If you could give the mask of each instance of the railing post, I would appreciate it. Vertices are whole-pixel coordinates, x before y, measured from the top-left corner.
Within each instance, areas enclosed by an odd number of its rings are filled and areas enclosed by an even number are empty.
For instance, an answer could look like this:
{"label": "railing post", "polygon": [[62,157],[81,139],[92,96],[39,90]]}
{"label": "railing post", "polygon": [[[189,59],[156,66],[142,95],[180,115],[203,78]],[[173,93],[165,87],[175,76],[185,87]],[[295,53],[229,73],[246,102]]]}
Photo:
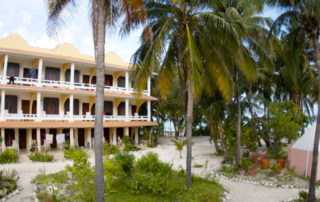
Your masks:
{"label": "railing post", "polygon": [[73,121],[73,117],[74,109],[73,111],[74,105],[74,95],[71,94],[70,96],[69,103],[69,107],[70,119],[71,123]]}
{"label": "railing post", "polygon": [[147,109],[148,121],[151,121],[151,101],[148,101],[147,104]]}
{"label": "railing post", "polygon": [[5,103],[5,90],[2,90],[1,93],[1,119],[4,120],[5,116],[4,117]]}
{"label": "railing post", "polygon": [[43,63],[42,59],[39,59],[38,66],[38,84],[36,85],[41,86],[42,69]]}
{"label": "railing post", "polygon": [[5,84],[6,84],[7,78],[6,80],[7,72],[8,58],[8,57],[7,53],[4,57],[3,72],[3,78],[2,83]]}
{"label": "railing post", "polygon": [[125,89],[127,94],[129,94],[129,71],[126,71],[125,76]]}

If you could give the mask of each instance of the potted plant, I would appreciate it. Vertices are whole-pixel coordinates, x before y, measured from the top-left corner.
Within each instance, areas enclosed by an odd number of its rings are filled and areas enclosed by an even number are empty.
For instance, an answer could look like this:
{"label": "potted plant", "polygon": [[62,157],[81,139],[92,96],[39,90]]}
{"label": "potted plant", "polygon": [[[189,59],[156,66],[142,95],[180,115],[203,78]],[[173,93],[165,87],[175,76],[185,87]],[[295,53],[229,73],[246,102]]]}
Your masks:
{"label": "potted plant", "polygon": [[275,156],[277,164],[280,164],[281,169],[283,169],[285,166],[285,154],[281,152],[280,152],[276,154],[275,155]]}
{"label": "potted plant", "polygon": [[266,159],[262,159],[261,161],[261,165],[262,169],[268,169],[270,164],[270,160],[265,158]]}
{"label": "potted plant", "polygon": [[240,162],[240,166],[239,175],[244,175],[248,169],[249,167],[250,165],[251,167],[252,163],[249,159],[245,158]]}
{"label": "potted plant", "polygon": [[280,164],[278,163],[274,163],[273,165],[272,163],[271,170],[278,174],[282,173],[281,172],[281,168],[282,169]]}
{"label": "potted plant", "polygon": [[250,165],[252,166],[249,166],[248,171],[248,175],[251,176],[255,176],[256,174],[256,167],[254,165]]}

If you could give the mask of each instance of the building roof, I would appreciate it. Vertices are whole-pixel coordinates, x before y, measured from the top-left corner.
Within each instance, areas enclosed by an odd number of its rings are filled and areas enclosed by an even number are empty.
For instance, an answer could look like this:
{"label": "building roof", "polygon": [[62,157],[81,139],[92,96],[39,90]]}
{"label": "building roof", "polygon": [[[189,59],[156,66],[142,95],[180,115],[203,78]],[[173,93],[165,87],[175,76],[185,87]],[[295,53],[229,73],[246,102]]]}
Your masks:
{"label": "building roof", "polygon": [[[292,148],[294,149],[298,149],[303,150],[313,151],[314,137],[315,137],[316,127],[317,123],[315,122],[314,124],[310,126],[302,136],[294,143]],[[319,145],[319,151],[320,149],[320,143]]]}
{"label": "building roof", "polygon": [[[0,123],[0,127],[3,128],[94,128],[94,122],[43,122],[23,121],[1,121]],[[103,122],[103,127],[106,128],[128,127],[132,127],[151,126],[155,126],[158,124],[153,122],[147,121],[134,121],[128,122],[118,121],[116,122]]]}
{"label": "building roof", "polygon": [[[71,60],[72,61],[76,61],[95,64],[95,60],[94,56],[85,55],[81,53],[77,48],[70,43],[64,43],[59,45],[52,49],[48,49],[31,46],[28,43],[28,42],[19,35],[15,34],[12,34],[5,37],[0,40],[0,51],[11,52],[26,54],[34,55],[40,57],[52,57]],[[114,52],[109,52],[105,54],[105,62],[106,66],[119,67],[117,68],[127,69],[132,68],[130,64],[123,61],[121,57]]]}

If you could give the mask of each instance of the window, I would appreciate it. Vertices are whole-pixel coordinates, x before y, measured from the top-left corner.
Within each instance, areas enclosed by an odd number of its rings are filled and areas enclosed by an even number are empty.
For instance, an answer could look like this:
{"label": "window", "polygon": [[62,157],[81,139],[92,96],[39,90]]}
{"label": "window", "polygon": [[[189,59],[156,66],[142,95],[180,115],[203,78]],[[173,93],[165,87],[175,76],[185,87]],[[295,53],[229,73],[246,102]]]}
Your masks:
{"label": "window", "polygon": [[[78,99],[74,99],[73,110],[73,115],[79,115],[79,101]],[[70,100],[68,99],[67,99],[64,105],[64,110],[65,116],[70,110],[69,111],[70,103],[69,105]]]}
{"label": "window", "polygon": [[18,100],[17,96],[10,95],[6,95],[5,98],[5,109],[8,110],[8,113],[17,113],[17,104]]}
{"label": "window", "polygon": [[58,68],[50,67],[46,67],[45,74],[45,80],[61,81],[60,80],[60,69]]}
{"label": "window", "polygon": [[59,114],[59,99],[57,98],[44,98],[44,107],[43,107],[45,112],[47,113],[45,114]]}
{"label": "window", "polygon": [[125,87],[125,77],[119,77],[117,83],[118,81],[118,87]]}
{"label": "window", "polygon": [[[77,70],[75,70],[74,73],[74,81],[75,83],[79,83],[80,81],[80,72]],[[69,68],[65,73],[65,81],[69,82],[70,80],[70,78],[71,72]]]}
{"label": "window", "polygon": [[19,77],[20,64],[16,63],[8,63],[7,72],[7,76],[10,76]]}
{"label": "window", "polygon": [[105,78],[105,84],[103,85],[108,86],[112,86],[113,84],[113,76],[111,75],[107,75],[106,73]]}
{"label": "window", "polygon": [[125,102],[121,102],[118,107],[118,115],[125,115]]}
{"label": "window", "polygon": [[104,114],[107,115],[113,115],[113,102],[111,101],[104,101]]}

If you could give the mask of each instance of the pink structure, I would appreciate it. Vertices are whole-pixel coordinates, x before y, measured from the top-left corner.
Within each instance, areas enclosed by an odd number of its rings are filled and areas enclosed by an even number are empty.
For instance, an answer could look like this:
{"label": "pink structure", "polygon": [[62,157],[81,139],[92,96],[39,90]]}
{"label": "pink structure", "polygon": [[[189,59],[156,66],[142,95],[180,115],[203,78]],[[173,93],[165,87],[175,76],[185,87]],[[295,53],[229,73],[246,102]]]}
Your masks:
{"label": "pink structure", "polygon": [[[315,133],[316,123],[309,128],[307,130],[304,135],[299,138],[293,145],[291,144],[288,145],[288,160],[290,168],[295,168],[295,173],[301,175],[308,176],[310,177],[312,163],[312,159],[313,147]],[[318,163],[317,172],[317,176],[315,180],[320,181],[320,167]],[[318,162],[320,161],[320,155],[318,158]]]}

